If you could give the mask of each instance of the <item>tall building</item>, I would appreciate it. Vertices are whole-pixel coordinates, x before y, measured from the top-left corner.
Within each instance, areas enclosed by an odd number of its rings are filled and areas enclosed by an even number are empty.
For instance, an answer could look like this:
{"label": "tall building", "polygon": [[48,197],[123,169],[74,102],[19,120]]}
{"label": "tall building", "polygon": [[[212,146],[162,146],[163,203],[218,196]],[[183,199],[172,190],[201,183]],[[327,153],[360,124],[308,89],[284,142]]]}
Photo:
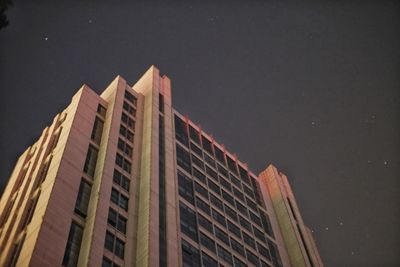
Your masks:
{"label": "tall building", "polygon": [[310,231],[304,224],[286,176],[271,165],[257,176],[233,154],[193,122],[172,109],[170,78],[164,76],[160,77],[158,69],[153,66],[131,87],[119,75],[99,96],[85,84],[74,96],[69,106],[55,117],[52,124],[44,129],[40,138],[19,157],[0,201],[0,266],[139,266],[163,267],[190,266],[323,266]]}

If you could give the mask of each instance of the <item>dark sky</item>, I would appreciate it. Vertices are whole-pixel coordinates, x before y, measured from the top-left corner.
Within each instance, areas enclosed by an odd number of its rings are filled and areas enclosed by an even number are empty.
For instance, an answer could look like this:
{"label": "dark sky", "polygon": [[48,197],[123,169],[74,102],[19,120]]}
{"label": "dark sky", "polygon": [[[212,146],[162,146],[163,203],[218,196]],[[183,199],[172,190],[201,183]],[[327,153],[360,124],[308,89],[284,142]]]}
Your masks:
{"label": "dark sky", "polygon": [[0,148],[2,155],[0,163],[1,191],[5,184],[16,160],[26,147],[34,142],[56,114],[68,105],[74,93],[85,83],[99,93],[120,73],[132,85],[152,63],[172,79],[174,107],[181,113],[188,115],[251,167],[257,173],[271,162],[288,175],[306,223],[313,229],[323,261],[328,267],[345,266],[400,266],[400,229],[400,143],[400,77],[400,4],[387,1],[338,3],[313,1],[304,4],[247,1],[218,4],[208,1],[198,4],[189,2],[168,4],[161,3],[136,4],[114,1],[93,4],[88,2],[57,4],[15,3],[8,13],[11,25],[0,32],[0,117],[1,121]]}

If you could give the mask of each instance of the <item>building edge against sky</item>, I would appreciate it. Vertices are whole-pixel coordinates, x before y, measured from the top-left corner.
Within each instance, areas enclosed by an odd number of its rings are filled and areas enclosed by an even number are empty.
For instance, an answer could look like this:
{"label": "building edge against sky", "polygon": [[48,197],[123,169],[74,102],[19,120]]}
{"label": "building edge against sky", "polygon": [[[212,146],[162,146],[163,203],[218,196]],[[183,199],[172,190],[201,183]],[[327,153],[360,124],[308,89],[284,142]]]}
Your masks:
{"label": "building edge against sky", "polygon": [[183,116],[172,108],[171,81],[167,76],[160,77],[158,68],[152,66],[131,88],[120,75],[99,96],[85,84],[74,96],[69,106],[54,118],[53,123],[44,129],[40,138],[19,157],[0,200],[0,266],[189,266],[188,259],[192,266],[218,263],[225,266],[246,264],[264,266],[323,266],[311,232],[305,225],[286,176],[270,165],[256,177],[243,163],[187,117]]}

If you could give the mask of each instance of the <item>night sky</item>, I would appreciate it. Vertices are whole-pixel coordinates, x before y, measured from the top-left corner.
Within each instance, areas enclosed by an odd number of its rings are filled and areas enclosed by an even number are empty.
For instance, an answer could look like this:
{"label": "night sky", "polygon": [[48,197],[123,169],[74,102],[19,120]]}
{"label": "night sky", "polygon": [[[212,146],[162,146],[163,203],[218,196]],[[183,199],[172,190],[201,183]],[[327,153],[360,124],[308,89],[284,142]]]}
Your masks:
{"label": "night sky", "polygon": [[0,32],[0,117],[1,121],[0,142],[1,157],[0,166],[0,192],[4,187],[18,156],[39,137],[44,127],[50,124],[54,116],[66,107],[77,90],[85,83],[99,93],[120,73],[131,85],[153,64],[172,79],[173,105],[180,113],[185,114],[233,152],[257,174],[271,162],[288,176],[306,224],[313,230],[323,260],[327,267],[346,266],[400,266],[400,181],[400,75],[400,3],[387,1],[338,3],[312,1],[304,4],[247,1],[218,4],[208,1],[196,4],[189,2],[131,4],[127,2],[76,3],[54,4],[49,1],[41,4],[16,2],[7,13],[11,24]]}

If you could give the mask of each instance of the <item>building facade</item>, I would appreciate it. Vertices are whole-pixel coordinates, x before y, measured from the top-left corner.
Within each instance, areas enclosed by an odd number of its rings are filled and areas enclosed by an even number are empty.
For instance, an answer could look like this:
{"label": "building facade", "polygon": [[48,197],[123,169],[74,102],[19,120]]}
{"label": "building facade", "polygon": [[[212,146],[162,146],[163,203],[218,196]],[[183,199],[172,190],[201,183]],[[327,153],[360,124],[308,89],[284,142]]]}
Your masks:
{"label": "building facade", "polygon": [[323,265],[310,231],[304,224],[286,176],[271,165],[257,176],[244,164],[192,121],[178,113],[172,107],[170,78],[159,75],[159,70],[153,65],[132,87],[119,75],[99,96],[85,84],[74,96],[70,105],[55,117],[51,126],[45,128],[40,138],[19,157],[0,200],[0,266],[152,266],[277,266],[303,266],[318,267]]}

